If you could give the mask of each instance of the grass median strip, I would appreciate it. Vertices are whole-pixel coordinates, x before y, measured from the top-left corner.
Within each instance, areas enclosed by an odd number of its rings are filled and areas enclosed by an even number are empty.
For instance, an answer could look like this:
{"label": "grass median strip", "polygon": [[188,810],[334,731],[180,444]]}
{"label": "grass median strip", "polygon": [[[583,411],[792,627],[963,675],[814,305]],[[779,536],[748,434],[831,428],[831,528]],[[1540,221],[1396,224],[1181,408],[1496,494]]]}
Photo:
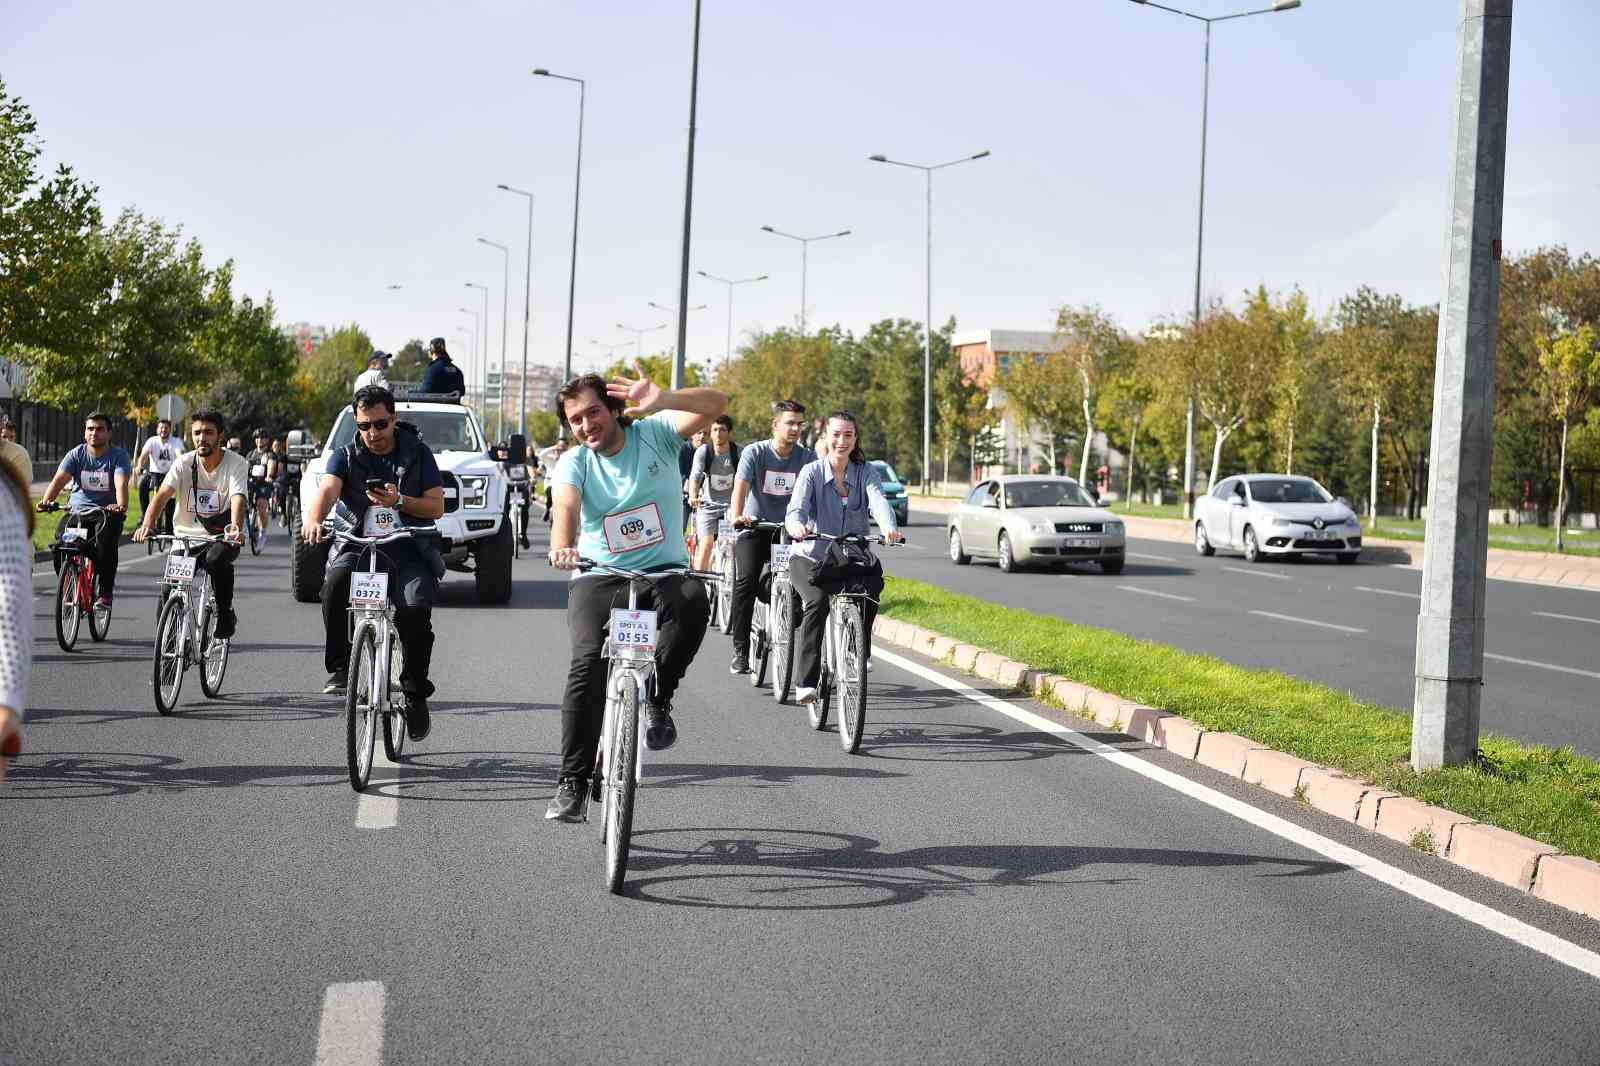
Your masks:
{"label": "grass median strip", "polygon": [[1570,748],[1550,749],[1484,733],[1478,764],[1418,773],[1409,768],[1410,718],[1404,711],[1359,700],[1348,693],[1272,671],[1249,670],[1203,655],[950,592],[925,583],[889,576],[882,600],[882,613],[1111,693],[1191,719],[1207,729],[1240,734],[1272,748],[1357,776],[1377,785],[1600,862],[1600,761],[1575,754]]}

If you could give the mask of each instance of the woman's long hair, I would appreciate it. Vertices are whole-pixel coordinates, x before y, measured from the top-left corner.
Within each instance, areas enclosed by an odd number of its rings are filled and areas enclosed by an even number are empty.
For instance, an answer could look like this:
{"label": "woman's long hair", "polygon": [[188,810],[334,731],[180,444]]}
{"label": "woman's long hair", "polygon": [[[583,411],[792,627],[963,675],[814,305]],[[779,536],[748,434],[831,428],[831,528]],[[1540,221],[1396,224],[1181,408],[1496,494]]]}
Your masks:
{"label": "woman's long hair", "polygon": [[838,410],[829,414],[825,422],[825,433],[826,431],[826,423],[837,419],[847,422],[855,429],[855,440],[851,451],[848,457],[849,462],[853,464],[861,464],[865,462],[864,455],[861,448],[861,436],[858,421],[852,413],[846,410]]}

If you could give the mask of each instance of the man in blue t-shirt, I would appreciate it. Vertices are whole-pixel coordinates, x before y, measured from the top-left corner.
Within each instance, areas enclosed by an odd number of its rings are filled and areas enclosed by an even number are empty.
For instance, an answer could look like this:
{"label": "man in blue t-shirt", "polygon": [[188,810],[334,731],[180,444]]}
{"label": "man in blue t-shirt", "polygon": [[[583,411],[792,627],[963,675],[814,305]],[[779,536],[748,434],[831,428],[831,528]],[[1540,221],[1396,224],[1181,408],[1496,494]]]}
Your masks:
{"label": "man in blue t-shirt", "polygon": [[[581,558],[638,571],[689,566],[681,521],[682,485],[677,458],[684,440],[708,426],[728,406],[725,394],[705,387],[664,391],[641,373],[636,380],[619,377],[608,383],[594,373],[570,380],[558,393],[558,415],[577,445],[562,456],[552,476],[555,511],[548,559],[557,568],[575,570]],[[562,708],[562,765],[557,791],[546,812],[547,820],[584,821],[589,776],[595,761],[604,710],[607,667],[603,654],[610,608],[627,604],[628,580],[611,575],[579,571],[569,586],[568,617],[572,656]],[[705,635],[710,606],[701,580],[683,574],[652,580],[639,605],[658,614],[657,668],[654,699],[646,709],[646,745],[654,751],[670,747],[677,739],[671,699]]]}
{"label": "man in blue t-shirt", "polygon": [[[108,415],[98,412],[86,416],[84,430],[85,443],[74,448],[63,458],[39,505],[40,510],[47,510],[70,480],[78,485],[69,500],[70,512],[79,512],[95,506],[106,509],[94,533],[92,555],[98,580],[96,606],[111,606],[117,572],[119,542],[126,516],[132,461],[126,450],[111,444],[111,423]],[[70,515],[62,519],[62,528],[70,519]]]}

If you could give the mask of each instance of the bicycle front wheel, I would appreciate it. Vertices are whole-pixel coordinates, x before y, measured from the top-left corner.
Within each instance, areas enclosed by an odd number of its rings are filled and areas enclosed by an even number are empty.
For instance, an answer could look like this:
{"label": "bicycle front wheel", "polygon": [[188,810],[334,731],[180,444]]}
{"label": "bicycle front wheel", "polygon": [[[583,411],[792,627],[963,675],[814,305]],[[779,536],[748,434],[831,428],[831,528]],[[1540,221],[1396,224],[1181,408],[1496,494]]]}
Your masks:
{"label": "bicycle front wheel", "polygon": [[404,714],[405,698],[402,688],[401,675],[404,668],[403,647],[396,636],[391,643],[389,684],[385,710],[384,748],[386,756],[391,762],[397,762],[401,757],[407,736],[407,726]]}
{"label": "bicycle front wheel", "polygon": [[716,599],[716,607],[722,631],[731,636],[733,627],[732,623],[733,569],[732,553],[731,549],[726,552],[723,565],[720,569],[721,579],[718,583]]}
{"label": "bicycle front wheel", "polygon": [[79,563],[76,557],[68,557],[63,563],[58,579],[55,616],[55,628],[59,646],[65,651],[72,651],[78,639],[81,623],[81,612],[79,600]]}
{"label": "bicycle front wheel", "polygon": [[213,605],[207,611],[201,633],[200,646],[201,650],[200,679],[203,692],[209,698],[214,699],[219,696],[228,664],[231,640],[217,639],[213,634],[216,626],[216,609]]}
{"label": "bicycle front wheel", "polygon": [[836,702],[841,746],[845,752],[854,754],[859,750],[865,718],[866,696],[866,657],[863,618],[859,603],[850,600],[840,605],[833,685],[833,698]]}
{"label": "bicycle front wheel", "polygon": [[350,781],[356,792],[364,791],[369,781],[376,741],[377,703],[381,689],[376,671],[376,632],[370,624],[360,626],[352,651],[346,685],[347,759]]}
{"label": "bicycle front wheel", "polygon": [[159,615],[153,660],[153,687],[156,706],[160,714],[170,716],[178,700],[186,665],[183,632],[184,615],[187,607],[183,596],[173,595],[167,598]]}
{"label": "bicycle front wheel", "polygon": [[637,747],[639,739],[639,693],[636,676],[629,672],[622,672],[616,677],[613,698],[616,702],[609,748],[606,754],[603,823],[604,842],[606,849],[606,886],[610,893],[620,895],[626,872],[632,828],[634,800],[637,781]]}
{"label": "bicycle front wheel", "polygon": [[795,649],[793,595],[787,584],[774,581],[772,588],[769,616],[773,678],[773,694],[775,701],[781,704],[788,701],[793,681],[794,655]]}

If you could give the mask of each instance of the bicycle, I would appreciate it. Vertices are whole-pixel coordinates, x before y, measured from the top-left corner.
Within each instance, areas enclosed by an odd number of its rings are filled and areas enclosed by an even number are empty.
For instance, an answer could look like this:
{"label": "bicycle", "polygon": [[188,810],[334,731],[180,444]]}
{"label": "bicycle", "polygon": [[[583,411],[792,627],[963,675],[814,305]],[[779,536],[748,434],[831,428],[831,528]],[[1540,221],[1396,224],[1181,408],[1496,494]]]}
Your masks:
{"label": "bicycle", "polygon": [[[865,613],[862,601],[870,598],[860,578],[847,579],[841,590],[829,594],[816,698],[807,705],[812,728],[820,732],[827,724],[830,703],[837,697],[840,745],[846,753],[854,754],[859,750],[866,713],[866,650]],[[891,543],[881,536],[850,535],[837,537],[822,533],[811,533],[812,538],[863,547]]]}
{"label": "bicycle", "polygon": [[712,598],[711,624],[731,635],[732,588],[734,577],[734,559],[733,546],[738,532],[727,519],[718,519],[716,540],[711,558],[711,570],[719,575],[715,587],[715,594]]}
{"label": "bicycle", "polygon": [[380,546],[437,532],[435,525],[404,526],[389,534],[367,538],[336,529],[327,530],[337,540],[360,547],[369,557],[369,569],[351,574],[349,609],[353,633],[345,696],[347,764],[352,789],[362,793],[369,782],[376,742],[376,721],[380,713],[384,719],[384,751],[391,762],[400,760],[407,734],[404,691],[400,688],[405,656],[394,622],[394,608],[389,596],[388,573],[377,569]]}
{"label": "bicycle", "polygon": [[256,504],[256,484],[253,480],[250,484],[250,494],[246,509],[246,537],[252,556],[258,556],[261,551],[261,538],[266,530],[258,523]]}
{"label": "bicycle", "polygon": [[752,605],[750,648],[751,652],[751,683],[755,688],[766,683],[769,664],[772,670],[772,690],[775,703],[784,704],[793,690],[795,623],[794,598],[788,572],[788,559],[792,549],[788,535],[781,523],[754,522],[743,531],[758,533],[779,533],[781,540],[773,545],[767,568],[770,574],[768,601],[764,603],[758,596]]}
{"label": "bicycle", "polygon": [[[63,651],[72,651],[76,645],[84,615],[89,619],[91,639],[97,643],[106,640],[111,619],[111,607],[97,605],[98,574],[94,561],[92,544],[98,538],[99,529],[88,524],[93,521],[103,524],[107,512],[104,508],[96,506],[70,513],[68,521],[50,547],[53,555],[59,562],[55,609],[55,629],[58,642]],[[53,502],[40,508],[47,513],[61,510],[59,503]]]}
{"label": "bicycle", "polygon": [[522,539],[525,535],[531,487],[524,470],[522,478],[512,475],[509,495],[510,501],[508,516],[513,533],[513,558],[519,558],[522,551]]}
{"label": "bicycle", "polygon": [[619,895],[625,877],[632,831],[634,800],[642,764],[644,719],[641,713],[641,698],[653,700],[656,671],[657,611],[638,608],[640,584],[665,577],[685,575],[708,580],[717,576],[682,566],[643,572],[579,558],[578,569],[586,572],[601,571],[629,580],[628,608],[611,608],[604,653],[609,661],[606,683],[606,701],[599,746],[590,780],[591,800],[602,804],[602,842],[606,848],[606,890]]}
{"label": "bicycle", "polygon": [[157,711],[165,717],[172,713],[181,691],[184,674],[191,665],[199,665],[202,691],[208,699],[219,696],[229,659],[231,640],[213,636],[218,612],[209,575],[197,566],[198,558],[189,552],[225,540],[227,534],[199,537],[174,534],[156,534],[148,539],[164,542],[161,549],[168,552],[160,584],[158,617],[153,659],[153,690]]}

